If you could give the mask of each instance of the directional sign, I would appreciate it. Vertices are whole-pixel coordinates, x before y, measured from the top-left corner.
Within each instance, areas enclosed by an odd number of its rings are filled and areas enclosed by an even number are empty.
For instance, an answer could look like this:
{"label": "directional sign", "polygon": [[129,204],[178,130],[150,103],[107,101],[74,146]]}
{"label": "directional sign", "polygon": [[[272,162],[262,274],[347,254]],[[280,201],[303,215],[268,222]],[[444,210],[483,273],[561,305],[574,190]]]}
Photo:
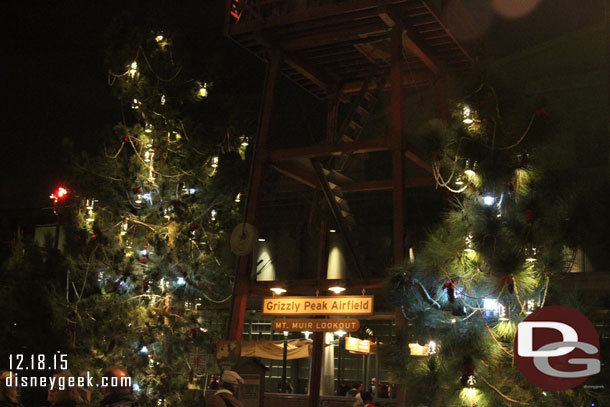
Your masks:
{"label": "directional sign", "polygon": [[358,319],[277,319],[273,321],[273,330],[277,331],[300,332],[304,331],[315,332],[333,332],[337,331],[352,332],[356,332],[360,326]]}
{"label": "directional sign", "polygon": [[324,315],[338,315],[342,316],[355,315],[373,315],[373,296],[366,296],[338,296],[316,297],[271,297],[263,299],[262,315],[283,315],[287,316]]}

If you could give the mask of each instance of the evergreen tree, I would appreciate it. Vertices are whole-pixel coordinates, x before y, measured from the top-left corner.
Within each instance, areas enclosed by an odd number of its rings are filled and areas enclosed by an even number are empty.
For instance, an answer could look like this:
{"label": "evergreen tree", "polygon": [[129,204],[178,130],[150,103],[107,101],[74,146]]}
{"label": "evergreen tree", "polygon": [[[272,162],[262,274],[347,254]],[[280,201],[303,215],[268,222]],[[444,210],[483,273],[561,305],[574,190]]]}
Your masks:
{"label": "evergreen tree", "polygon": [[[513,341],[518,323],[535,310],[546,305],[563,303],[580,309],[587,308],[583,301],[568,303],[569,297],[551,296],[549,286],[563,278],[573,265],[576,251],[586,249],[574,226],[583,220],[578,208],[584,196],[566,193],[566,178],[557,178],[559,171],[549,168],[542,157],[549,153],[538,148],[536,141],[546,141],[555,130],[544,107],[530,108],[525,114],[522,104],[499,103],[494,89],[485,85],[478,88],[466,103],[456,103],[453,117],[447,124],[437,121],[430,123],[425,133],[433,160],[432,165],[438,186],[447,188],[454,193],[450,208],[439,225],[415,251],[415,260],[393,270],[389,281],[391,289],[408,325],[400,334],[388,362],[395,375],[408,383],[408,393],[414,405],[441,406],[498,406],[502,405],[563,406],[583,405],[601,396],[581,387],[565,392],[545,392],[528,383],[513,363]],[[580,186],[572,183],[572,191],[582,191]]]}
{"label": "evergreen tree", "polygon": [[114,44],[108,55],[109,70],[108,79],[120,102],[123,120],[104,136],[99,156],[78,158],[76,174],[70,185],[72,190],[72,207],[61,209],[74,220],[67,232],[65,255],[69,262],[68,302],[62,306],[71,336],[70,368],[75,372],[89,370],[97,374],[110,365],[124,365],[131,375],[136,393],[144,405],[177,405],[183,402],[188,388],[203,387],[205,375],[216,370],[213,355],[215,344],[224,333],[232,287],[232,257],[227,249],[227,233],[238,221],[241,197],[247,178],[246,156],[251,126],[234,120],[235,116],[225,110],[227,97],[215,93],[214,78],[183,64],[171,33],[125,25],[113,28]]}

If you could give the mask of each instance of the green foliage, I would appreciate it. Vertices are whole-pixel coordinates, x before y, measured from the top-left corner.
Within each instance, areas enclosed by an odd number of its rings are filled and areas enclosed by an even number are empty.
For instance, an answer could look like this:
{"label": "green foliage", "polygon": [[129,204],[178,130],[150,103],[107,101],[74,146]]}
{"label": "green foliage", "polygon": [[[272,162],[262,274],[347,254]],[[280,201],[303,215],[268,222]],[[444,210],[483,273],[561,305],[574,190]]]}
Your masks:
{"label": "green foliage", "polygon": [[[583,248],[584,239],[578,241],[573,229],[580,217],[572,194],[566,194],[566,186],[557,188],[557,181],[535,156],[537,150],[534,141],[547,139],[551,130],[546,116],[534,111],[518,113],[518,104],[512,104],[510,115],[500,114],[498,96],[490,86],[480,86],[474,94],[471,107],[458,102],[451,123],[431,122],[422,131],[434,158],[432,165],[437,183],[455,193],[452,207],[419,248],[415,248],[415,261],[391,270],[388,286],[396,303],[401,307],[408,324],[393,348],[409,349],[408,343],[425,344],[433,340],[438,346],[437,353],[427,356],[414,356],[402,351],[391,363],[395,376],[406,378],[413,402],[434,406],[486,406],[515,405],[512,400],[537,405],[580,405],[588,397],[583,389],[567,392],[550,392],[546,395],[525,381],[512,362],[513,341],[518,323],[536,308],[545,305],[550,281],[564,276],[570,267],[570,259],[578,247]],[[470,387],[466,384],[471,375],[477,383]],[[490,300],[496,300],[495,308],[490,308]]]}
{"label": "green foliage", "polygon": [[239,110],[239,96],[223,97],[216,93],[209,72],[195,70],[182,64],[180,35],[118,23],[111,33],[112,46],[106,58],[109,66],[109,81],[120,103],[123,120],[111,130],[101,134],[98,154],[79,156],[71,183],[73,205],[61,209],[62,218],[66,220],[65,270],[69,270],[71,288],[64,297],[55,296],[54,314],[66,317],[56,326],[69,335],[70,368],[73,372],[88,371],[99,377],[105,368],[115,364],[126,367],[139,390],[136,395],[144,406],[156,406],[164,401],[168,407],[183,404],[189,388],[199,388],[207,374],[216,372],[214,349],[226,327],[227,301],[231,298],[233,278],[232,259],[228,246],[228,233],[239,220],[240,204],[235,198],[244,191],[247,179],[249,151],[247,141],[252,139],[252,120],[243,114],[235,116],[229,109]]}

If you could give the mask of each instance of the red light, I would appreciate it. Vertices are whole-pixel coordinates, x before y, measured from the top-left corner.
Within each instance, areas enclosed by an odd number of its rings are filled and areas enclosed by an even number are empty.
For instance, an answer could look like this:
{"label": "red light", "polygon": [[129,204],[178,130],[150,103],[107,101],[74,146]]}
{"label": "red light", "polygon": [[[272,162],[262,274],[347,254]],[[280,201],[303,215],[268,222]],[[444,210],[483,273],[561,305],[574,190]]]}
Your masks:
{"label": "red light", "polygon": [[56,203],[61,199],[65,198],[68,194],[68,190],[66,188],[62,187],[58,187],[58,188],[55,192],[50,195],[50,199],[51,199]]}

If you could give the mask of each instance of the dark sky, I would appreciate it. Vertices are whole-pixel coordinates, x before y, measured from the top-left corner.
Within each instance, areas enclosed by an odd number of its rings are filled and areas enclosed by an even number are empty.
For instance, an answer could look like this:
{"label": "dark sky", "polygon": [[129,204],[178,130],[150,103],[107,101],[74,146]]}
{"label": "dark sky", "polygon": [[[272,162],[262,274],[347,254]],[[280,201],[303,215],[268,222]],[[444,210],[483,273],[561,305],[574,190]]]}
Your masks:
{"label": "dark sky", "polygon": [[[107,83],[104,49],[107,44],[106,34],[111,23],[117,16],[127,13],[145,18],[153,14],[181,24],[202,47],[214,43],[216,48],[235,48],[232,52],[244,52],[222,37],[223,10],[224,0],[201,0],[195,1],[152,2],[72,1],[48,2],[13,2],[3,5],[1,16],[2,35],[5,43],[2,49],[2,145],[0,159],[3,177],[0,187],[0,208],[35,208],[49,205],[48,193],[61,181],[69,166],[61,139],[69,139],[78,150],[91,148],[91,140],[105,126],[110,126],[119,121],[119,107]],[[475,15],[473,28],[477,29],[489,55],[505,55],[565,33],[603,22],[604,0],[542,0],[527,14],[518,18],[504,17],[489,5],[504,5],[508,0],[465,0],[463,4]]]}
{"label": "dark sky", "polygon": [[115,18],[127,14],[144,19],[154,17],[158,21],[167,20],[168,24],[179,22],[192,36],[194,43],[216,42],[220,46],[233,46],[230,42],[222,37],[222,6],[224,2],[205,0],[172,2],[170,7],[158,2],[67,1],[57,2],[12,2],[11,6],[3,5],[1,16],[2,35],[5,41],[2,51],[2,145],[0,159],[3,177],[0,187],[0,208],[33,208],[50,205],[49,193],[63,180],[69,165],[62,140],[69,139],[77,151],[91,149],[93,139],[104,126],[111,126],[121,120],[118,102],[111,94],[112,89],[107,83],[107,67],[104,63],[104,52],[108,44],[108,28]]}

